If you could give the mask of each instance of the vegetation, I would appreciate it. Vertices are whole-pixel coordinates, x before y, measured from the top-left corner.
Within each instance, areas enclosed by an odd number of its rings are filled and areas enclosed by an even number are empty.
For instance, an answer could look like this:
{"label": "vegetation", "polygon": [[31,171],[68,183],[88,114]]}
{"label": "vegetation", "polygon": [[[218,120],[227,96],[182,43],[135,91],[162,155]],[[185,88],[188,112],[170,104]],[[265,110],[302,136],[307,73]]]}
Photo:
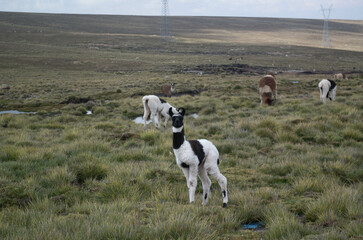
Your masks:
{"label": "vegetation", "polygon": [[[35,111],[39,114],[0,115],[0,239],[360,239],[363,234],[363,144],[362,47],[363,21],[332,21],[332,49],[320,48],[322,22],[317,20],[177,17],[172,19],[174,36],[168,47],[159,40],[159,17],[24,14],[20,13],[0,13],[0,54],[0,82],[10,86],[10,90],[0,89],[0,110]],[[202,205],[202,188],[199,180],[195,204],[188,204],[188,192],[183,173],[177,168],[172,150],[172,133],[170,121],[167,129],[155,129],[150,123],[145,131],[142,124],[134,124],[133,119],[144,114],[141,99],[144,94],[161,94],[160,85],[176,82],[176,97],[164,98],[173,106],[186,108],[185,132],[188,139],[207,138],[217,146],[221,154],[219,167],[228,180],[229,208],[222,209],[220,189],[212,178],[211,197],[206,207]],[[278,101],[273,107],[261,106],[257,86],[260,77],[269,71],[277,71]],[[324,105],[319,101],[318,81],[340,71],[347,73],[349,80],[338,80],[337,100]],[[264,227],[258,231],[244,230],[242,225],[261,221]],[[263,31],[272,38],[259,38]],[[200,117],[194,118],[191,113],[197,113]]]}

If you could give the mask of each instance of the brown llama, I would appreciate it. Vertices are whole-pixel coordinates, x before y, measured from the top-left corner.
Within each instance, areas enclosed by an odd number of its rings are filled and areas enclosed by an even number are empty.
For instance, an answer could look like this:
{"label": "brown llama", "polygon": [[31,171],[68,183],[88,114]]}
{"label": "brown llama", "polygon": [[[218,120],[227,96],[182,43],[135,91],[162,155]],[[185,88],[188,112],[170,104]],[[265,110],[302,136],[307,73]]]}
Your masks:
{"label": "brown llama", "polygon": [[168,97],[171,97],[172,94],[175,90],[175,83],[170,83],[172,84],[166,84],[162,85],[162,88],[161,89],[163,94]]}
{"label": "brown llama", "polygon": [[259,90],[261,102],[261,104],[263,103],[265,104],[272,105],[273,99],[272,101],[272,96],[274,96],[274,99],[276,102],[277,98],[277,89],[275,77],[272,75],[266,75],[260,80],[259,85]]}

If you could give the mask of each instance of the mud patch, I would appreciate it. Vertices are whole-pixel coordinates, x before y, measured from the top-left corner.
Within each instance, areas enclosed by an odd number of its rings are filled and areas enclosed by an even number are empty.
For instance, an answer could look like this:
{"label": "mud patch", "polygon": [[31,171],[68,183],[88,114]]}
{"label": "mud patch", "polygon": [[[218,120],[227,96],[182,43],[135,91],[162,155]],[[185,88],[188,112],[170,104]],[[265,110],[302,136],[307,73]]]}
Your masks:
{"label": "mud patch", "polygon": [[[196,95],[200,95],[201,93],[202,92],[206,90],[207,89],[197,89],[193,90],[186,90],[182,91],[174,92],[171,97],[177,97],[185,95],[195,96]],[[149,95],[144,92],[138,92],[133,94],[129,96],[131,97],[135,97]],[[165,95],[161,94],[157,93],[159,94],[153,94],[159,97],[163,97],[164,99],[164,100],[168,101],[166,97],[165,99]]]}
{"label": "mud patch", "polygon": [[214,74],[224,74],[228,75],[237,74],[254,75],[258,75],[265,74],[270,71],[274,71],[273,69],[265,67],[257,66],[250,66],[246,64],[239,64],[235,63],[233,64],[223,64],[219,65],[211,64],[199,65],[195,67],[188,67],[174,71],[174,73],[193,73]]}
{"label": "mud patch", "polygon": [[173,93],[172,97],[176,97],[186,95],[194,96],[196,95],[200,95],[201,93],[202,92],[206,90],[204,89],[199,89],[195,90],[190,90],[180,91]]}

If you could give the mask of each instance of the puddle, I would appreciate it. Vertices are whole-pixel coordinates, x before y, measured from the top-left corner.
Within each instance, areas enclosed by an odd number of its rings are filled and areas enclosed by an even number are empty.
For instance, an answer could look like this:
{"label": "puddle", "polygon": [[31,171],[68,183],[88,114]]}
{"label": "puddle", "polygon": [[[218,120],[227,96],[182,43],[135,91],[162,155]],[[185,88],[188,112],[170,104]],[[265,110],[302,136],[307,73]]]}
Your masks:
{"label": "puddle", "polygon": [[293,84],[298,84],[300,82],[298,81],[292,81]]}
{"label": "puddle", "polygon": [[[136,118],[132,121],[136,124],[144,124],[144,122],[143,117],[138,117]],[[151,123],[152,121],[151,120],[147,120],[146,123],[147,124]]]}
{"label": "puddle", "polygon": [[37,114],[37,112],[22,112],[15,110],[10,110],[8,111],[0,111],[0,114]]}
{"label": "puddle", "polygon": [[86,115],[92,115],[92,111],[87,110]]}

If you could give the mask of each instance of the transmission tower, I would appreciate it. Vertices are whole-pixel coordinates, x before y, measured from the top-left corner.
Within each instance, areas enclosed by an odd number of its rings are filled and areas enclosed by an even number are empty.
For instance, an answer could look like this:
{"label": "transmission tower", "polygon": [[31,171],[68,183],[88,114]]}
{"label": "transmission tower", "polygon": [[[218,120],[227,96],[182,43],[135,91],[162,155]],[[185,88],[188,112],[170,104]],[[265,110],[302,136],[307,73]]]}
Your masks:
{"label": "transmission tower", "polygon": [[329,32],[329,28],[328,24],[329,18],[332,10],[332,6],[331,4],[329,8],[324,8],[321,4],[321,10],[323,14],[324,20],[324,24],[322,40],[322,46],[325,47],[331,47],[331,44]]}
{"label": "transmission tower", "polygon": [[169,42],[169,24],[168,20],[169,12],[168,4],[168,0],[162,0],[162,20],[160,30],[160,37],[161,41],[165,41],[165,42],[167,46]]}

